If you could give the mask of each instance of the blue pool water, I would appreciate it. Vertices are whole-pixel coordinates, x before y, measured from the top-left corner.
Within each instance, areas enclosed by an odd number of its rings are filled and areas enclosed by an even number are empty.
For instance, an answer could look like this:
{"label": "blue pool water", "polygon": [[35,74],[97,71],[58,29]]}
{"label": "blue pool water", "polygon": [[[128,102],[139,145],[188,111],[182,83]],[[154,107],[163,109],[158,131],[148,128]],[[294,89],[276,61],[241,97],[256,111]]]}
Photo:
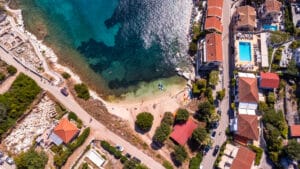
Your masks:
{"label": "blue pool water", "polygon": [[263,28],[264,30],[277,31],[278,29],[276,25],[263,25]]}
{"label": "blue pool water", "polygon": [[239,53],[240,61],[251,61],[251,44],[248,42],[239,42]]}

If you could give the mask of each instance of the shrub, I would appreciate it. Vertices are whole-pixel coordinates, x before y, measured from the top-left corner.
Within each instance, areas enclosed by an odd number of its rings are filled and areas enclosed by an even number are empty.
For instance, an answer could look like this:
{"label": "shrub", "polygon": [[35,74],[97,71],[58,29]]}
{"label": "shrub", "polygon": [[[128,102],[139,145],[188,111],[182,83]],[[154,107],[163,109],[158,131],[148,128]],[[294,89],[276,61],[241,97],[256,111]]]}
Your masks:
{"label": "shrub", "polygon": [[255,161],[255,165],[259,165],[260,163],[261,157],[262,159],[263,149],[262,148],[254,146],[255,145],[249,145],[249,148],[253,150],[256,154]]}
{"label": "shrub", "polygon": [[275,98],[275,94],[273,92],[269,92],[268,97],[267,95],[267,100],[268,104],[274,104],[276,99]]}
{"label": "shrub", "polygon": [[69,73],[65,72],[64,73],[63,71],[62,76],[64,79],[69,79],[71,76]]}
{"label": "shrub", "polygon": [[143,113],[139,113],[137,116],[137,118],[135,122],[136,126],[143,131],[149,131],[151,129],[153,122],[154,118],[152,114],[148,112],[141,112]]}
{"label": "shrub", "polygon": [[165,168],[166,169],[173,169],[173,165],[169,162],[168,161],[164,161],[163,164],[163,165]]}
{"label": "shrub", "polygon": [[76,114],[73,112],[69,112],[68,117],[69,120],[73,120],[77,123],[77,127],[80,128],[82,127],[82,120],[78,118]]}
{"label": "shrub", "polygon": [[174,148],[174,152],[172,154],[174,158],[174,161],[180,164],[182,164],[182,162],[184,162],[188,157],[188,155],[184,147],[182,146],[177,146]]}
{"label": "shrub", "polygon": [[192,41],[191,43],[190,41],[189,48],[189,54],[193,56],[194,55],[197,53],[197,43]]}
{"label": "shrub", "polygon": [[213,91],[212,88],[208,87],[205,92],[205,94],[208,100],[212,105],[214,101],[213,95]]}
{"label": "shrub", "polygon": [[164,123],[170,126],[172,126],[174,122],[174,115],[170,112],[165,112],[165,113],[162,119],[161,123]]}
{"label": "shrub", "polygon": [[214,86],[216,86],[218,84],[219,78],[219,71],[216,71],[214,70],[210,72],[209,77],[209,85]]}
{"label": "shrub", "polygon": [[7,67],[7,71],[10,75],[14,75],[17,71],[17,70],[14,66],[10,65]]}
{"label": "shrub", "polygon": [[25,169],[29,168],[40,169],[44,169],[47,163],[48,159],[48,158],[45,152],[44,151],[40,152],[36,152],[35,150],[31,149],[26,152],[23,152],[16,157],[15,160],[15,161],[17,168],[21,168]]}
{"label": "shrub", "polygon": [[6,78],[5,73],[4,75],[1,71],[0,74],[0,81],[1,81],[5,80],[5,76]]}
{"label": "shrub", "polygon": [[178,109],[176,115],[175,119],[176,123],[184,123],[188,120],[189,116],[189,112],[185,109]]}
{"label": "shrub", "polygon": [[8,91],[0,96],[0,100],[1,108],[4,108],[5,111],[1,111],[0,116],[0,133],[1,135],[7,131],[10,127],[14,125],[17,119],[21,116],[34,100],[39,93],[41,92],[41,88],[37,85],[35,81],[30,78],[22,73],[20,73],[20,74],[13,83]]}
{"label": "shrub", "polygon": [[90,128],[86,128],[86,130],[85,128],[81,135],[77,137],[74,141],[68,144],[67,146],[71,151],[72,152],[82,145],[86,139],[89,135],[90,131]]}
{"label": "shrub", "polygon": [[217,92],[217,96],[218,100],[221,100],[219,101],[223,100],[224,96],[225,98],[225,91],[226,93],[225,89],[221,89],[223,90]]}
{"label": "shrub", "polygon": [[154,142],[159,144],[162,145],[167,138],[168,138],[170,133],[171,133],[171,127],[165,123],[162,123],[156,130],[154,136],[153,135],[153,140]]}
{"label": "shrub", "polygon": [[199,169],[199,167],[202,161],[202,154],[200,153],[198,153],[195,157],[191,158],[189,165],[189,169]]}
{"label": "shrub", "polygon": [[207,138],[208,134],[205,128],[201,127],[198,127],[198,128],[194,130],[192,134],[192,138],[199,144],[203,144],[201,143]]}
{"label": "shrub", "polygon": [[128,161],[127,157],[126,156],[122,156],[120,159],[121,163],[123,164],[127,161]]}
{"label": "shrub", "polygon": [[81,83],[82,84],[76,84],[74,87],[75,90],[77,94],[77,97],[81,98],[85,100],[88,100],[90,97],[89,91],[87,86],[85,84]]}

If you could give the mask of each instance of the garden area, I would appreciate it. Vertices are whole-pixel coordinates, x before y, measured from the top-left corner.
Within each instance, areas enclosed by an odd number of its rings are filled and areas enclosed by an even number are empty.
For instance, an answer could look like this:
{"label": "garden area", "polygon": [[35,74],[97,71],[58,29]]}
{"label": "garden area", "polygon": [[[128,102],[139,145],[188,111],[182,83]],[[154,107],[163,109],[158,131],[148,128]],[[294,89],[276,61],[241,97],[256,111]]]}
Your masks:
{"label": "garden area", "polygon": [[90,128],[85,128],[79,136],[71,142],[66,145],[62,145],[58,146],[54,145],[50,148],[53,153],[55,153],[54,158],[54,162],[55,166],[56,166],[60,168],[64,165],[67,160],[75,150],[83,144],[89,135],[90,131]]}
{"label": "garden area", "polygon": [[0,96],[0,104],[1,108],[0,111],[1,115],[0,124],[0,134],[2,135],[10,128],[15,125],[16,122],[23,114],[29,107],[34,100],[36,99],[37,95],[41,92],[41,88],[37,85],[35,81],[30,78],[22,73],[16,78],[16,79],[13,83],[8,91]]}

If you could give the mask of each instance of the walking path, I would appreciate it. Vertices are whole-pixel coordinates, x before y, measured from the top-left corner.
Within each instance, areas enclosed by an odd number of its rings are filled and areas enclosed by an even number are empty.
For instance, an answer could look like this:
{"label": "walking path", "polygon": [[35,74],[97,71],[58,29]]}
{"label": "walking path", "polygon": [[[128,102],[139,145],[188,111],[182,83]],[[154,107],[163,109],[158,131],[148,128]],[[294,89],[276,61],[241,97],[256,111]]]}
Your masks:
{"label": "walking path", "polygon": [[6,92],[7,90],[8,92],[8,90],[12,84],[15,80],[17,76],[19,73],[16,73],[16,74],[7,78],[0,86],[0,94],[2,94]]}
{"label": "walking path", "polygon": [[21,72],[22,72],[36,81],[41,88],[49,92],[62,104],[68,109],[76,113],[80,119],[82,119],[83,123],[90,127],[92,131],[97,131],[98,135],[101,139],[110,140],[116,144],[121,145],[125,148],[127,152],[137,157],[147,166],[152,169],[163,169],[164,167],[160,164],[145,154],[134,146],[106,128],[103,124],[94,119],[90,124],[89,122],[91,117],[74,99],[70,94],[67,98],[60,93],[60,88],[49,83],[44,80],[41,80],[41,77],[34,73],[35,72],[30,71],[14,60],[12,55],[3,50],[3,48],[0,48],[0,53],[1,59],[9,64],[14,66]]}

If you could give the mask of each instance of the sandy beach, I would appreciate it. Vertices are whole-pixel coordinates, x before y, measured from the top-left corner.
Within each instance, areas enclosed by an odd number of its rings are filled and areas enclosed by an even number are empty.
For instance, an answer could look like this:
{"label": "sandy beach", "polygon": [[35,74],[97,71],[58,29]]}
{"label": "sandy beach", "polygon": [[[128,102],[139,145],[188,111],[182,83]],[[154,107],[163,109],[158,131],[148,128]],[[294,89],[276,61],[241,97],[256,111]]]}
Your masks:
{"label": "sandy beach", "polygon": [[[173,112],[181,106],[184,105],[183,101],[184,96],[182,94],[187,95],[187,89],[184,83],[178,84],[166,85],[164,91],[159,91],[156,85],[159,80],[157,81],[151,83],[153,84],[145,84],[137,91],[133,93],[128,93],[123,96],[121,100],[116,98],[110,99],[109,101],[105,100],[97,95],[99,94],[92,90],[89,91],[93,99],[99,100],[105,104],[109,111],[109,112],[122,118],[129,121],[132,125],[136,114],[143,111],[148,111],[154,114],[155,118],[155,123],[160,121],[161,114],[167,111]],[[66,72],[71,75],[72,79],[75,83],[82,83],[82,79],[69,68],[58,63],[58,58],[52,49],[43,44],[42,40],[38,40],[36,36],[26,30],[25,31],[24,22],[22,16],[21,10],[13,10],[6,6],[6,8],[12,15],[14,19],[11,19],[11,23],[15,21],[15,27],[21,32],[23,32],[23,35],[28,38],[33,45],[37,48],[38,52],[43,54],[44,60],[44,66],[48,68],[44,69],[50,72],[48,73],[53,76],[56,81],[56,85],[62,86],[65,84],[60,74],[62,72]],[[47,65],[51,62],[51,67]]]}

